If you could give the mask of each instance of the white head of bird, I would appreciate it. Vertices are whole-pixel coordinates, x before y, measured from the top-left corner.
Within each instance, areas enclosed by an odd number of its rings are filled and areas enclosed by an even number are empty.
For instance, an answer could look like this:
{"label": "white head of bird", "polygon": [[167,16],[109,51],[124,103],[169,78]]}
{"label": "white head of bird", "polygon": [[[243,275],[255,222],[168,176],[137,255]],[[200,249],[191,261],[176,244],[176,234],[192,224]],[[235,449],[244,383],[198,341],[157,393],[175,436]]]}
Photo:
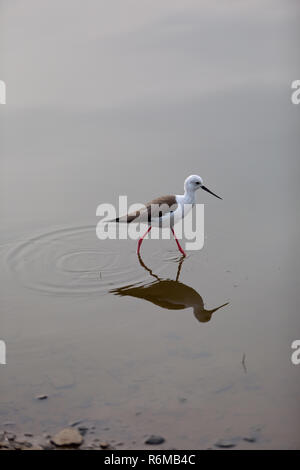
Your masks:
{"label": "white head of bird", "polygon": [[203,181],[203,180],[200,176],[196,175],[191,175],[185,180],[184,184],[185,196],[189,196],[194,198],[194,194],[196,190],[200,188],[208,192],[216,197],[220,199],[223,199],[214,193],[204,186]]}

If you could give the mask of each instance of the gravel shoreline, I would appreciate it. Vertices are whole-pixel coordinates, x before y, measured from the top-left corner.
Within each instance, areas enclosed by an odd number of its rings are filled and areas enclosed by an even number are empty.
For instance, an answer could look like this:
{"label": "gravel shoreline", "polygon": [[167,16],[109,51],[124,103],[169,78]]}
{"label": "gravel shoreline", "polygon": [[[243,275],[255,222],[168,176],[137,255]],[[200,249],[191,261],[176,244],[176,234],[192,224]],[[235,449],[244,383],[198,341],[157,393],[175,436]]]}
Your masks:
{"label": "gravel shoreline", "polygon": [[82,450],[97,450],[114,449],[113,444],[106,441],[103,441],[98,438],[92,438],[87,441],[84,437],[77,429],[69,427],[70,428],[64,428],[53,436],[49,435],[40,436],[30,433],[16,434],[11,431],[0,431],[0,450],[58,450],[62,449],[69,450],[81,449]]}
{"label": "gravel shoreline", "polygon": [[[89,427],[82,425],[78,426],[78,421],[74,423],[60,430],[52,435],[45,433],[42,435],[29,432],[19,433],[9,430],[0,431],[0,450],[59,450],[63,449],[68,450],[125,450],[129,448],[134,450],[155,448],[165,450],[176,450],[175,448],[166,446],[166,442],[165,438],[159,435],[144,435],[143,442],[137,447],[137,441],[131,441],[128,446],[123,442],[112,439],[108,440],[96,435],[94,430],[94,426]],[[246,435],[234,436],[228,439],[221,439],[217,440],[210,446],[204,447],[207,449],[231,449],[247,445],[252,448],[260,439],[259,436],[260,429],[257,429]]]}

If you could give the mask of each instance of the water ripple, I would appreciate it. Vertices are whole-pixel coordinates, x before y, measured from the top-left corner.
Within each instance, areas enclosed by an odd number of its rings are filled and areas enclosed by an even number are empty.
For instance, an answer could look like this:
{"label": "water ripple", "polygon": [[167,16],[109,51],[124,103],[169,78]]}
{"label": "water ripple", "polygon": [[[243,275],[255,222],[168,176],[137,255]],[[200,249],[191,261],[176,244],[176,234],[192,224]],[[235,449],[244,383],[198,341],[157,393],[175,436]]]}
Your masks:
{"label": "water ripple", "polygon": [[[56,229],[43,233],[24,241],[11,249],[7,256],[7,266],[17,280],[25,287],[49,294],[56,295],[77,295],[104,294],[114,286],[120,286],[131,283],[147,282],[148,278],[147,272],[141,270],[136,256],[134,252],[135,246],[131,250],[124,250],[123,245],[124,241],[114,240],[101,241],[97,239],[95,232],[95,226],[91,225]],[[161,273],[167,264],[163,265],[162,252],[152,252],[151,257],[151,263],[156,272]]]}

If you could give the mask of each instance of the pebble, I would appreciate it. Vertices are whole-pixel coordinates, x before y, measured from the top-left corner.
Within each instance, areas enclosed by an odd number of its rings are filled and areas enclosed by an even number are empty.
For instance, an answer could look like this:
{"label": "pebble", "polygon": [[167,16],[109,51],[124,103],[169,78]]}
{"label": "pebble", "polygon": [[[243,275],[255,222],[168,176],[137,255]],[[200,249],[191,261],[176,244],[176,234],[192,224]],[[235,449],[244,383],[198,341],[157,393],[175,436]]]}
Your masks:
{"label": "pebble", "polygon": [[50,443],[44,443],[42,442],[38,444],[43,450],[50,450],[54,449],[54,446]]}
{"label": "pebble", "polygon": [[25,434],[23,438],[23,436],[17,437],[15,439],[16,444],[23,445],[32,444],[25,438]]}
{"label": "pebble", "polygon": [[254,437],[244,437],[243,440],[250,443],[254,443],[258,440]]}
{"label": "pebble", "polygon": [[48,398],[49,397],[45,394],[40,394],[42,395],[37,395],[35,398],[38,400],[44,400]]}
{"label": "pebble", "polygon": [[161,436],[155,435],[151,435],[145,442],[145,444],[152,445],[157,445],[161,444],[165,442],[165,439]]}
{"label": "pebble", "polygon": [[6,441],[0,441],[0,449],[8,449],[10,446],[8,442]]}
{"label": "pebble", "polygon": [[54,436],[51,440],[51,442],[55,445],[60,447],[63,446],[78,446],[82,444],[83,440],[83,438],[79,431],[73,428],[64,428],[56,434]]}
{"label": "pebble", "polygon": [[108,449],[109,447],[109,443],[105,441],[101,442],[100,441],[99,446],[103,449]]}
{"label": "pebble", "polygon": [[83,420],[79,420],[71,422],[69,424],[70,427],[74,427],[77,426],[83,422]]}
{"label": "pebble", "polygon": [[25,450],[45,450],[43,447],[37,444],[35,445],[31,445],[33,446],[27,449],[22,449]]}
{"label": "pebble", "polygon": [[221,439],[215,443],[215,446],[221,448],[232,448],[236,446],[236,444],[234,442],[229,440]]}

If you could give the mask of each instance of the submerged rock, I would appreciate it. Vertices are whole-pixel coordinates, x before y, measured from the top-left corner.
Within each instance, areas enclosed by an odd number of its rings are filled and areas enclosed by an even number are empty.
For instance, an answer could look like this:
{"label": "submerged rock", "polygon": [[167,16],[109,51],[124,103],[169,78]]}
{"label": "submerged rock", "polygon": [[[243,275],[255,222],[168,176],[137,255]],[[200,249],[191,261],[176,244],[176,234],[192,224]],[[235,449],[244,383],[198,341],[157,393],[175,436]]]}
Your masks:
{"label": "submerged rock", "polygon": [[215,446],[221,448],[232,448],[236,446],[236,443],[232,440],[221,439],[215,443]]}
{"label": "submerged rock", "polygon": [[38,400],[46,400],[48,397],[48,395],[44,394],[39,394],[41,395],[37,395],[35,398]]}
{"label": "submerged rock", "polygon": [[145,442],[145,444],[152,445],[159,445],[165,442],[165,439],[161,436],[155,435],[151,435]]}

